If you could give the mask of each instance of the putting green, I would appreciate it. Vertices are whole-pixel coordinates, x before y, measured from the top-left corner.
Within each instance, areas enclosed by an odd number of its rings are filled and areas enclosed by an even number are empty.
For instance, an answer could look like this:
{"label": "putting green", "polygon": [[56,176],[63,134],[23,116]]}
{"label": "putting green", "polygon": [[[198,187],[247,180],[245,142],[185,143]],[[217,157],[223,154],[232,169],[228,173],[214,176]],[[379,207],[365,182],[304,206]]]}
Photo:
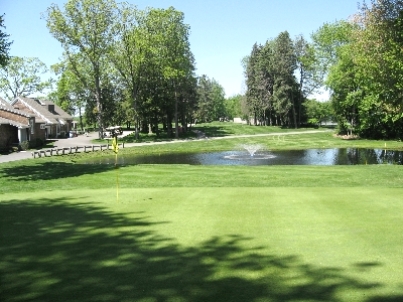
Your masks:
{"label": "putting green", "polygon": [[4,244],[0,248],[0,271],[3,283],[0,295],[11,301],[35,300],[74,301],[78,295],[82,301],[286,301],[379,301],[390,298],[403,298],[403,217],[402,188],[333,187],[285,188],[232,188],[170,188],[120,189],[118,201],[115,189],[54,191],[0,195],[0,223]]}

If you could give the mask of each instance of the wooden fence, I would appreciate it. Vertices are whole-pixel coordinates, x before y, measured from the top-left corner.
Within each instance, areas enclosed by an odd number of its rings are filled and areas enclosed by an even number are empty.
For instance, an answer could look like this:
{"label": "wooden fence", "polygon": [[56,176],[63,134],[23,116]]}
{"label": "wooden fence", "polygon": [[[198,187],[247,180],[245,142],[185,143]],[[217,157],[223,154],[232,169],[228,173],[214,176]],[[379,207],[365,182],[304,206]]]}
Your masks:
{"label": "wooden fence", "polygon": [[[71,147],[57,148],[41,150],[35,151],[31,153],[33,158],[50,156],[59,155],[70,154],[84,152],[90,152],[108,150],[112,149],[112,145],[107,144],[109,145],[97,145],[79,146]],[[124,143],[120,144],[118,144],[119,148],[124,148]]]}

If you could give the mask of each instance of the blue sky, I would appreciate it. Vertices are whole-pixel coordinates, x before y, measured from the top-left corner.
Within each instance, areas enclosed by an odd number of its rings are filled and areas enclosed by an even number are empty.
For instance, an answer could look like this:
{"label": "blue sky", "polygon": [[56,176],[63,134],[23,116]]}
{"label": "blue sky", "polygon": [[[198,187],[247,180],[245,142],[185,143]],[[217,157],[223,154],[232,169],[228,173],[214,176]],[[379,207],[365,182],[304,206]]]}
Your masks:
{"label": "blue sky", "polygon": [[[249,54],[255,42],[262,44],[267,40],[276,37],[281,31],[288,31],[292,37],[302,34],[306,39],[324,23],[345,19],[357,12],[357,0],[218,0],[128,0],[127,2],[135,4],[141,9],[148,7],[167,8],[171,6],[185,13],[185,23],[189,24],[191,28],[190,40],[191,48],[196,60],[196,75],[205,74],[222,85],[228,97],[245,91],[243,70],[240,59]],[[13,42],[10,53],[12,56],[31,57],[37,57],[48,66],[58,62],[62,54],[62,49],[57,41],[51,36],[41,15],[51,3],[55,3],[62,7],[66,0],[0,0],[0,14],[5,13],[5,30]]]}

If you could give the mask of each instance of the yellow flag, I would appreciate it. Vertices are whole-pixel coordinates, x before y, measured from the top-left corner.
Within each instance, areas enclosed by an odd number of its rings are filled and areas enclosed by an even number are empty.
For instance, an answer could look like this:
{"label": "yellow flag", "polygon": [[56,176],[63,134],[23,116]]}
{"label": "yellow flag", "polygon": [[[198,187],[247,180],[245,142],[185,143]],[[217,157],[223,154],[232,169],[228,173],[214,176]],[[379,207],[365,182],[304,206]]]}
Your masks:
{"label": "yellow flag", "polygon": [[115,135],[112,142],[112,148],[113,150],[117,155],[119,147],[118,146],[117,138]]}

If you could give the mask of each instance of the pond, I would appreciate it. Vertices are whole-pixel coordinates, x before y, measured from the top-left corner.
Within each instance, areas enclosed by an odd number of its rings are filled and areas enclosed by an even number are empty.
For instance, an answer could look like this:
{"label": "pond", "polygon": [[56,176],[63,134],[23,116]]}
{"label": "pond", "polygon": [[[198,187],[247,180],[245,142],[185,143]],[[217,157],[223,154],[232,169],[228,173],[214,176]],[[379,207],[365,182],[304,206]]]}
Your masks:
{"label": "pond", "polygon": [[[403,151],[398,151],[378,149],[338,148],[331,149],[317,149],[295,150],[279,151],[255,150],[253,156],[247,150],[239,151],[212,152],[204,153],[171,153],[140,155],[118,155],[118,165],[153,164],[178,164],[201,165],[246,165],[250,166],[269,165],[354,165],[377,164],[403,164]],[[105,158],[91,159],[84,162],[87,164],[115,164],[115,156]]]}

